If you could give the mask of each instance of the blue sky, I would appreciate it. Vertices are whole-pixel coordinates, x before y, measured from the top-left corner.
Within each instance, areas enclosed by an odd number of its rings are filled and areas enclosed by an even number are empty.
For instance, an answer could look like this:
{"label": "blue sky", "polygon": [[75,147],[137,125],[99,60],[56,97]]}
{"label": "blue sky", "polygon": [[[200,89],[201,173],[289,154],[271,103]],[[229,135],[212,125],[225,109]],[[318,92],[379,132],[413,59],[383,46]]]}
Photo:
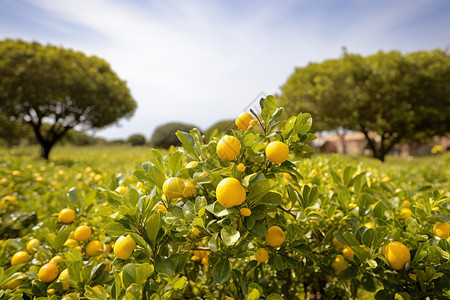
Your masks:
{"label": "blue sky", "polygon": [[134,133],[141,133],[149,138],[156,126],[172,121],[182,121],[206,129],[218,120],[233,119],[247,107],[260,93],[275,94],[295,69],[313,61],[317,62],[341,56],[344,45],[349,52],[369,55],[381,50],[398,50],[404,52],[450,47],[450,0],[404,0],[292,1],[203,1],[89,0],[0,0],[0,39],[13,38],[52,44],[81,51],[89,55],[96,55],[108,61],[121,78],[126,80],[134,98],[138,103],[138,110],[130,120],[120,120],[120,124],[96,131],[96,135],[110,139],[125,138]]}

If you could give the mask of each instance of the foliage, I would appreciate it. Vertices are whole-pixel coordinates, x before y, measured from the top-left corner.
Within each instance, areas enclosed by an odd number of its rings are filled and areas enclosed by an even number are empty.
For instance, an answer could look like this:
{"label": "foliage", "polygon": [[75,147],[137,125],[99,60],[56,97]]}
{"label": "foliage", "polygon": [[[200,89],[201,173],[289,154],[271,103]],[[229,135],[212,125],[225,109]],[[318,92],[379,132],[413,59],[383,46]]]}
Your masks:
{"label": "foliage", "polygon": [[133,134],[128,138],[128,142],[133,146],[135,146],[144,145],[146,141],[146,137],[140,134]]}
{"label": "foliage", "polygon": [[[67,131],[75,126],[82,126],[86,128],[100,128],[116,122],[119,118],[132,116],[137,104],[132,98],[126,85],[112,70],[108,63],[95,56],[88,57],[82,53],[50,45],[45,46],[35,42],[29,43],[18,40],[5,40],[0,42],[0,99],[3,103],[0,107],[0,113],[12,120],[26,123],[32,126],[35,135],[42,147],[42,157],[47,158],[52,147]],[[43,129],[43,123],[52,124],[48,130]]]}
{"label": "foliage", "polygon": [[19,145],[22,140],[29,137],[33,134],[29,128],[25,125],[19,122],[14,121],[10,121],[7,117],[0,115],[0,140],[4,141],[4,144],[10,146]]}
{"label": "foliage", "polygon": [[[7,299],[27,299],[42,297],[74,299],[307,299],[314,297],[329,299],[395,299],[449,298],[449,239],[438,237],[433,229],[437,222],[450,221],[449,184],[450,157],[449,153],[408,161],[389,157],[386,164],[365,157],[362,162],[336,155],[317,155],[301,160],[291,154],[283,164],[269,162],[264,153],[265,142],[282,141],[292,150],[307,151],[306,141],[315,138],[308,132],[312,121],[309,114],[303,113],[285,120],[273,97],[269,96],[261,102],[262,110],[258,124],[250,131],[240,130],[231,132],[241,143],[241,151],[234,161],[220,160],[216,154],[217,137],[205,143],[197,129],[178,133],[183,146],[165,154],[151,148],[152,157],[141,147],[91,147],[80,148],[82,155],[73,148],[55,148],[55,161],[49,163],[23,156],[28,149],[0,153],[5,159],[0,165],[0,193],[17,198],[2,198],[0,217],[36,212],[36,219],[24,225],[21,218],[7,223],[16,231],[0,244],[0,297]],[[236,178],[245,189],[246,199],[241,205],[225,208],[216,201],[216,186],[225,178]],[[412,259],[399,270],[392,269],[383,254],[383,247],[392,241],[402,242],[410,253]],[[163,194],[166,178],[176,177],[196,186],[196,193],[170,200]],[[60,255],[59,271],[68,269],[69,278],[46,283],[36,279],[39,268]],[[125,260],[117,258],[112,251],[112,243],[121,236],[129,236],[138,244],[131,256]],[[24,251],[32,237],[41,241],[31,260],[22,265],[10,266],[11,257],[18,251]],[[91,241],[78,242],[78,246],[63,246],[79,225],[88,225],[92,230]],[[353,259],[344,255],[344,262],[335,273],[332,266],[341,251],[333,241],[334,237],[354,252]],[[76,219],[70,224],[58,223],[58,211],[69,207],[76,211]],[[105,248],[101,256],[90,257],[85,254],[88,242],[99,240]],[[265,232],[277,225],[284,233],[275,243]],[[399,218],[400,211],[408,205],[413,215],[406,219]],[[262,248],[268,252],[268,259],[256,260],[255,255]],[[19,286],[8,288],[7,283],[20,278]],[[251,214],[241,214],[241,208],[250,208]],[[130,160],[145,162],[130,166]],[[133,174],[120,172],[136,168]]]}
{"label": "foliage", "polygon": [[209,139],[215,136],[220,136],[224,134],[231,134],[232,130],[237,130],[234,120],[223,120],[215,123],[208,128],[205,132],[205,140],[211,140]]}
{"label": "foliage", "polygon": [[181,123],[177,122],[173,122],[158,126],[153,133],[149,143],[154,147],[157,148],[167,149],[171,146],[180,146],[181,144],[176,135],[177,130],[184,131],[188,131],[197,127],[194,125]]}
{"label": "foliage", "polygon": [[[298,68],[282,88],[281,103],[285,104],[289,113],[309,111],[318,122],[317,130],[331,130],[339,128],[364,132],[374,156],[383,161],[385,156],[399,141],[413,141],[422,140],[437,135],[445,135],[450,129],[447,117],[450,104],[449,100],[450,58],[446,50],[417,51],[404,55],[394,51],[386,53],[382,52],[366,57],[345,53],[342,58],[329,60],[319,63],[311,63],[303,68]],[[376,133],[375,138],[372,133]]]}

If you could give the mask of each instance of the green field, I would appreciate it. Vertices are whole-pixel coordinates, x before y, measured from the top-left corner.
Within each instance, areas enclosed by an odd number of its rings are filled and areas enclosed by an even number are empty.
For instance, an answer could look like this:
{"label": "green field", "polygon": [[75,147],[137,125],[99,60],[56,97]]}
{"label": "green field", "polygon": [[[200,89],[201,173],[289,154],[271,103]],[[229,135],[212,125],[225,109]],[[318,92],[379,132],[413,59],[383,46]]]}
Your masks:
{"label": "green field", "polygon": [[[116,238],[110,224],[114,206],[103,189],[114,190],[120,185],[140,190],[140,195],[149,195],[151,190],[145,181],[143,186],[133,174],[135,170],[142,170],[142,162],[156,161],[148,147],[114,146],[88,146],[84,147],[60,146],[53,149],[50,162],[38,158],[38,148],[0,148],[0,222],[0,265],[5,267],[0,271],[0,299],[30,299],[34,296],[59,298],[69,295],[75,299],[80,296],[90,299],[101,299],[100,294],[111,297],[118,274],[114,270],[122,269],[125,265],[111,253],[111,243]],[[397,216],[405,200],[410,201],[415,223],[402,221],[397,225],[406,227],[404,235],[394,229],[396,235],[406,237],[413,233],[431,238],[434,234],[432,224],[440,218],[449,222],[448,212],[449,208],[450,153],[425,157],[403,158],[389,156],[384,163],[367,157],[353,157],[334,154],[314,154],[310,157],[289,157],[303,178],[296,183],[281,176],[278,190],[288,196],[287,184],[291,183],[295,185],[317,187],[320,194],[318,202],[305,210],[311,219],[309,227],[310,245],[321,264],[330,264],[330,241],[333,236],[327,233],[341,228],[346,224],[361,223],[369,220],[381,228],[390,221],[380,212]],[[192,299],[196,297],[228,299],[229,292],[211,282],[211,269],[208,262],[204,263],[204,269],[195,260],[187,263],[183,272],[172,278],[164,277],[165,287],[171,290],[170,295],[158,290],[162,299]],[[278,288],[256,281],[267,290],[276,293],[284,293],[301,298],[317,293],[345,298],[342,293],[351,293],[346,281],[336,281],[335,277],[321,273],[316,266],[310,270],[310,277],[294,277],[290,282],[289,290],[282,290],[286,283],[280,279],[271,278],[279,284]],[[83,257],[75,256],[78,252],[63,245],[72,230],[82,224],[87,224],[94,230],[91,239],[99,240],[103,246],[101,257],[86,257],[87,242],[79,242]],[[69,290],[65,290],[61,282],[45,283],[37,280],[39,268],[57,254],[64,256],[64,262],[60,263],[60,269],[68,268],[72,279]],[[26,243],[33,237],[41,241],[36,253],[23,265],[11,266],[13,254],[24,250]],[[428,284],[432,284],[446,272],[443,261],[448,260],[448,251],[444,251],[441,258],[428,258],[427,268],[434,267],[435,273],[429,275]],[[77,211],[77,219],[71,224],[62,226],[58,221],[58,212],[69,206]],[[369,299],[382,287],[380,279],[365,286],[366,290],[359,286],[357,295]],[[7,289],[16,271],[22,272],[18,287]],[[362,216],[354,207],[372,207],[375,215]],[[362,174],[364,178],[357,187],[348,182]],[[321,286],[320,276],[327,277],[332,287]],[[135,263],[146,261],[141,250],[134,259]],[[373,260],[380,264],[378,250],[373,250]],[[117,206],[117,212],[126,215],[125,208]],[[236,260],[234,268],[243,270],[241,263]],[[411,241],[409,247],[417,247],[417,241]],[[304,215],[297,220],[304,222],[308,219]],[[99,266],[104,273],[94,274]],[[197,279],[185,282],[185,276]],[[424,260],[421,265],[414,265],[417,269],[425,266]],[[98,286],[99,294],[91,289]],[[77,276],[74,268],[82,270]],[[376,234],[390,234],[385,231],[380,231]],[[133,276],[130,282],[140,281]],[[143,268],[145,263],[135,265]],[[350,275],[343,272],[344,279]],[[267,274],[276,275],[267,269]],[[361,191],[366,195],[358,196]],[[164,273],[159,266],[158,272]],[[195,276],[189,272],[198,272]],[[288,262],[288,257],[283,257]]]}

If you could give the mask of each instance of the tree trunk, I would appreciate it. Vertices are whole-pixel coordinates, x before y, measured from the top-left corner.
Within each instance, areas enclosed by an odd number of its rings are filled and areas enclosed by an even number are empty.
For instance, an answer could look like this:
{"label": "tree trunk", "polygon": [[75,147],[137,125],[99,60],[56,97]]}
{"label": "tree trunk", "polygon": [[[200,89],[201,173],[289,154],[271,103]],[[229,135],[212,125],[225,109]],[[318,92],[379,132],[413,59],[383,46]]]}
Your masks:
{"label": "tree trunk", "polygon": [[49,154],[54,144],[54,142],[48,141],[44,141],[42,142],[41,143],[41,157],[47,160],[49,159]]}

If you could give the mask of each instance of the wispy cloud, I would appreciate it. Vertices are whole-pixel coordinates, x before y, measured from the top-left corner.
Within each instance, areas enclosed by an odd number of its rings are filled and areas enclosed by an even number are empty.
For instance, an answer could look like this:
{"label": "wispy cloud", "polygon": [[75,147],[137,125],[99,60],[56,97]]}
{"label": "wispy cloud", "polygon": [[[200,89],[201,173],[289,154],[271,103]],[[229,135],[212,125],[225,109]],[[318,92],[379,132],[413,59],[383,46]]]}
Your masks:
{"label": "wispy cloud", "polygon": [[381,49],[389,50],[395,48],[405,51],[448,46],[448,40],[443,40],[441,45],[428,45],[425,37],[416,37],[412,31],[408,36],[395,36],[397,28],[418,19],[425,13],[431,13],[442,5],[442,1],[327,1],[314,4],[310,1],[132,1],[105,0],[87,1],[28,0],[24,1],[10,1],[6,7],[35,27],[27,30],[26,26],[12,26],[14,19],[8,19],[8,27],[0,26],[0,37],[18,37],[70,47],[106,59],[122,78],[126,79],[139,106],[135,117],[120,128],[113,127],[98,133],[112,137],[125,137],[134,132],[140,132],[149,135],[157,125],[165,122],[177,120],[196,124],[205,129],[217,120],[233,118],[260,92],[275,93],[293,71],[295,66],[305,65],[309,60],[317,61],[341,55],[341,46],[348,46],[350,51],[368,54]]}

